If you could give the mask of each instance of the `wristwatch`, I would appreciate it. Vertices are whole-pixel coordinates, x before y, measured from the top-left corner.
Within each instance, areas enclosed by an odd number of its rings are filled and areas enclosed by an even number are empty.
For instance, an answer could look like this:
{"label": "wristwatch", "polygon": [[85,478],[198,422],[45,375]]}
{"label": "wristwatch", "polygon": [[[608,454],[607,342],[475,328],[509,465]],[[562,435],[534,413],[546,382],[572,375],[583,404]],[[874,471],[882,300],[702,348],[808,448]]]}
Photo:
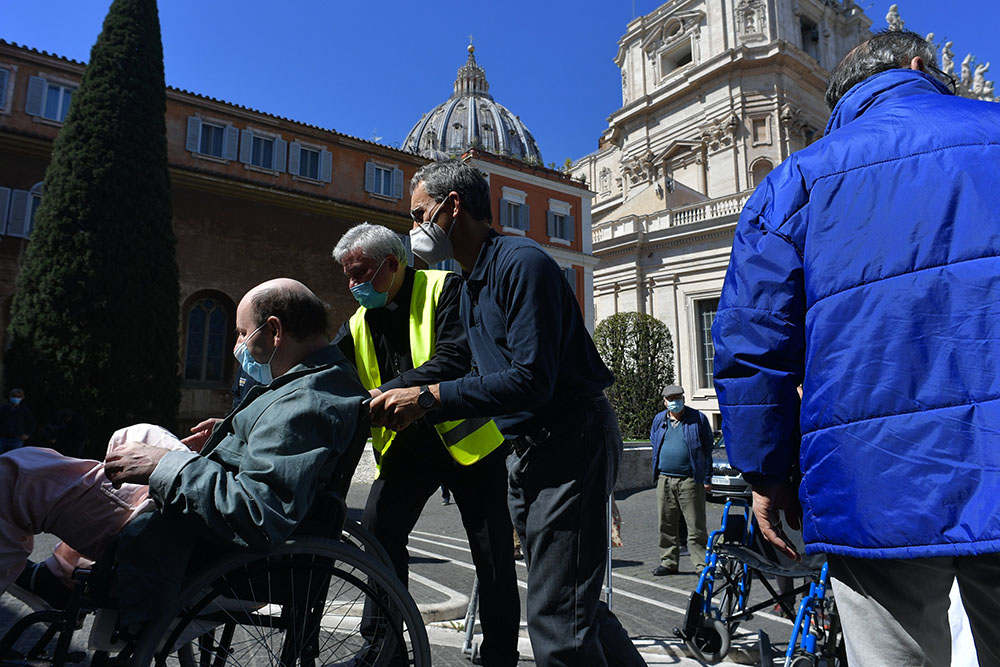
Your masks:
{"label": "wristwatch", "polygon": [[418,398],[417,403],[423,410],[431,410],[436,406],[437,402],[433,394],[429,389],[427,385],[422,385],[420,388],[420,392]]}

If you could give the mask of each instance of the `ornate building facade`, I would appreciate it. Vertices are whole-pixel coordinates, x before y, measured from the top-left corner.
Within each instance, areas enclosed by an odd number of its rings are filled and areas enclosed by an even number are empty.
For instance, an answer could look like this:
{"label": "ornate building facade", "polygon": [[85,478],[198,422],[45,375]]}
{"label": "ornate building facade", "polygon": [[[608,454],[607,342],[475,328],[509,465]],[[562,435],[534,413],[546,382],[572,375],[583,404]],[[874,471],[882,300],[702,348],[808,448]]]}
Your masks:
{"label": "ornate building facade", "polygon": [[828,114],[823,98],[829,72],[849,50],[868,36],[871,21],[852,0],[673,0],[628,24],[614,60],[621,70],[622,107],[613,113],[595,151],[573,164],[573,177],[585,177],[596,193],[593,205],[593,253],[600,260],[594,276],[595,321],[618,312],[635,311],[653,315],[667,324],[675,344],[675,369],[691,406],[710,414],[717,429],[721,422],[712,381],[713,350],[710,331],[727,267],[735,223],[753,188],[782,160],[821,136]]}

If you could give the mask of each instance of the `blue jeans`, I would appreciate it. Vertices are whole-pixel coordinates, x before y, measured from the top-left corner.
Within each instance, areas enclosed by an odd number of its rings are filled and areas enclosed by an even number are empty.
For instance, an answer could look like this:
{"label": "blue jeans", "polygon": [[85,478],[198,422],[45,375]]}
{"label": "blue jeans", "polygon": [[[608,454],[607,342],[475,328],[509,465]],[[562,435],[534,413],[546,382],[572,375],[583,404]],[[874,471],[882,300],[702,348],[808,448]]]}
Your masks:
{"label": "blue jeans", "polygon": [[507,458],[509,490],[508,501],[514,526],[521,540],[528,572],[526,601],[528,630],[536,664],[543,666],[568,666],[645,665],[620,622],[600,599],[608,547],[607,500],[617,476],[623,446],[616,416],[606,397],[596,398],[596,409],[582,411],[570,430],[553,434],[544,442]]}

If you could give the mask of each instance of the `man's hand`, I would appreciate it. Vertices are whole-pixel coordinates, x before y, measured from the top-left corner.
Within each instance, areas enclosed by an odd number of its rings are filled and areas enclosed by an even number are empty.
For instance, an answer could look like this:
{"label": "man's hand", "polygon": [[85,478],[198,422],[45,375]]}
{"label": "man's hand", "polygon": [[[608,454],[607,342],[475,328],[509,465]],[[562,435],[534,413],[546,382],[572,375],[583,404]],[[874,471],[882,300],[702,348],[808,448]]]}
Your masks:
{"label": "man's hand", "polygon": [[210,436],[216,424],[224,420],[217,418],[208,418],[190,429],[193,434],[181,440],[182,443],[194,452],[200,452],[200,451]]}
{"label": "man's hand", "polygon": [[130,441],[114,449],[107,457],[105,461],[105,474],[113,483],[117,487],[124,483],[147,484],[160,459],[170,450],[138,442]]}
{"label": "man's hand", "polygon": [[710,494],[711,492],[712,487],[711,484],[704,484],[704,489],[706,493],[706,494]]}
{"label": "man's hand", "polygon": [[783,511],[789,528],[796,530],[800,529],[802,512],[798,499],[797,490],[789,481],[777,484],[752,486],[753,508],[762,535],[782,553],[796,561],[800,561],[801,557],[784,531],[779,511]]}
{"label": "man's hand", "polygon": [[381,393],[373,398],[370,404],[371,417],[373,425],[388,428],[397,432],[406,428],[409,424],[423,416],[425,412],[417,403],[420,391],[419,387],[404,388],[394,389]]}

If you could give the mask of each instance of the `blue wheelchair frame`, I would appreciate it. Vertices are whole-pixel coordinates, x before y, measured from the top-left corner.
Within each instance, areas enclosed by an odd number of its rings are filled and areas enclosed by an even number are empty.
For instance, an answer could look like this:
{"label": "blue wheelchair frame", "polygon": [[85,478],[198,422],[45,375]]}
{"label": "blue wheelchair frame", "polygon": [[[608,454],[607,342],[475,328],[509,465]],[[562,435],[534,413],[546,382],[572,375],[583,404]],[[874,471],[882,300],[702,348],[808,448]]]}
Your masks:
{"label": "blue wheelchair frame", "polygon": [[[824,657],[826,665],[846,665],[846,660],[830,661],[836,648],[828,640],[832,630],[839,634],[839,625],[832,599],[826,597],[827,570],[825,563],[819,573],[803,567],[787,571],[758,552],[754,545],[762,542],[748,503],[740,499],[730,499],[725,503],[721,527],[709,534],[704,568],[689,599],[683,627],[674,629],[674,634],[682,639],[692,655],[704,663],[711,664],[722,660],[729,651],[731,637],[741,622],[751,619],[754,613],[777,603],[789,618],[796,618],[786,655],[785,666],[820,665],[819,659]],[[777,592],[764,575],[809,576],[814,580],[782,594]],[[762,665],[771,665],[774,657],[767,634],[761,631],[758,638]],[[766,601],[750,604],[750,591],[754,578],[760,581],[770,596]],[[796,613],[790,603],[799,594],[805,594]],[[835,629],[823,627],[825,619],[837,625]]]}

